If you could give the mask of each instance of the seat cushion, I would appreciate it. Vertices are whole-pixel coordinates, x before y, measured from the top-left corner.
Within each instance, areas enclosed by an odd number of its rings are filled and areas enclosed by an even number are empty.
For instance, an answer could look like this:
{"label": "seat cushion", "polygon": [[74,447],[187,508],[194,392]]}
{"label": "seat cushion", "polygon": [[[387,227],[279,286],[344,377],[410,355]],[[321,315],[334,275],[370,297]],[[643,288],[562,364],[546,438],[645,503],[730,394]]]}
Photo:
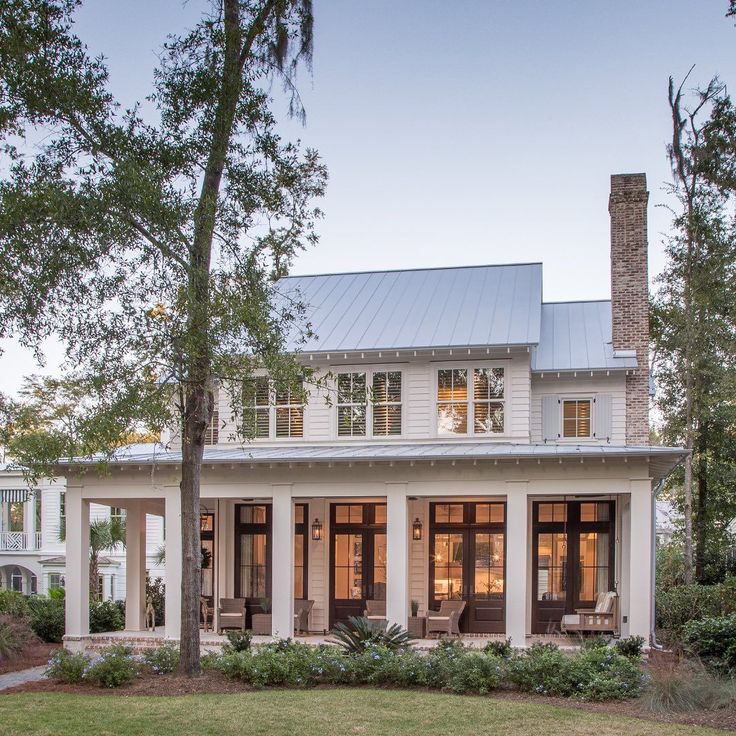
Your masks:
{"label": "seat cushion", "polygon": [[578,614],[566,614],[568,615],[563,615],[562,620],[562,625],[578,625],[582,623],[582,617]]}
{"label": "seat cushion", "polygon": [[449,621],[451,617],[447,616],[427,616],[427,620],[444,621]]}

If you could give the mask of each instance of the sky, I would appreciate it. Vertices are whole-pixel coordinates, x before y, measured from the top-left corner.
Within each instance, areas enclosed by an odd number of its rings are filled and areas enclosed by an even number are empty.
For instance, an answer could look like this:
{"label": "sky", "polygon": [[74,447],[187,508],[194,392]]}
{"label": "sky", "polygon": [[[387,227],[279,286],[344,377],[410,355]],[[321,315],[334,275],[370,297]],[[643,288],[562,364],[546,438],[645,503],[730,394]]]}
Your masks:
{"label": "sky", "polygon": [[[666,92],[669,75],[680,81],[694,63],[693,86],[706,83],[715,74],[736,86],[736,30],[733,19],[726,19],[727,0],[560,0],[553,2],[522,0],[315,0],[314,72],[300,74],[300,88],[307,112],[306,127],[286,117],[286,105],[276,104],[283,136],[317,149],[329,169],[329,189],[320,204],[326,215],[319,225],[320,243],[299,256],[292,271],[296,274],[540,261],[544,263],[544,299],[550,301],[609,298],[610,294],[608,190],[611,173],[646,172],[649,189],[650,279],[664,267],[663,239],[669,228],[671,198],[664,189],[671,176],[665,148],[672,131]],[[94,53],[107,57],[112,92],[127,106],[149,93],[158,50],[167,34],[181,32],[197,20],[206,0],[86,0],[78,15],[76,31]],[[30,354],[6,340],[0,363],[0,392],[16,393],[24,375],[38,370]],[[47,371],[54,371],[61,351],[51,342]]]}

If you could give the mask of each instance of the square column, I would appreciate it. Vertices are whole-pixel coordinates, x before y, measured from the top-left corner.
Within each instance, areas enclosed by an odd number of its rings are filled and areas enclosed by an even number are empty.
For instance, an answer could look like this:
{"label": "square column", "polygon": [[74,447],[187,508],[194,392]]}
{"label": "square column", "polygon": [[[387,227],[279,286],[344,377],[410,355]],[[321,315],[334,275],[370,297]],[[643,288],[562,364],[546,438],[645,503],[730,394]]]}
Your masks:
{"label": "square column", "polygon": [[66,490],[65,524],[66,556],[65,586],[66,590],[65,621],[66,636],[75,637],[89,635],[89,540],[90,506],[89,501],[83,499],[81,486],[68,486]]}
{"label": "square column", "polygon": [[507,485],[506,528],[506,551],[505,596],[506,602],[505,619],[506,636],[511,638],[513,647],[524,647],[526,642],[527,626],[528,555],[529,557],[527,481],[509,481]]}
{"label": "square column", "polygon": [[125,629],[131,631],[140,631],[145,629],[145,574],[146,552],[146,518],[141,501],[130,501],[126,508],[126,614]]}
{"label": "square column", "polygon": [[651,480],[631,480],[630,511],[630,544],[636,548],[638,553],[629,555],[629,618],[628,623],[630,636],[640,635],[649,643],[651,631],[652,594],[651,586],[652,580],[652,497]]}
{"label": "square column", "polygon": [[387,576],[386,595],[386,613],[388,624],[398,624],[404,628],[408,627],[408,585],[409,533],[406,483],[387,483],[387,549],[386,572]]}
{"label": "square column", "polygon": [[292,637],[294,632],[294,517],[291,493],[292,489],[291,484],[272,485],[273,496],[272,501],[272,578],[271,582],[272,620],[272,636],[282,638]]}
{"label": "square column", "polygon": [[165,597],[165,638],[177,640],[180,638],[181,625],[182,571],[181,504],[180,490],[178,486],[167,486],[165,490],[165,568],[166,574]]}

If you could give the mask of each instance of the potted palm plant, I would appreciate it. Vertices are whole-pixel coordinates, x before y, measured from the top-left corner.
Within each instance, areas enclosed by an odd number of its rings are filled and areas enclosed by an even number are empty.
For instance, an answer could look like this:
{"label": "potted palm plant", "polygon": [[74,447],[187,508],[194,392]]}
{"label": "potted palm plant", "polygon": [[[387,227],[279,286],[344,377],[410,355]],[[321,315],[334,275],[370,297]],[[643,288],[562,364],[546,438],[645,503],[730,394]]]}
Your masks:
{"label": "potted palm plant", "polygon": [[259,602],[261,612],[252,614],[251,628],[254,634],[259,635],[270,636],[272,631],[271,599],[267,598],[262,598]]}

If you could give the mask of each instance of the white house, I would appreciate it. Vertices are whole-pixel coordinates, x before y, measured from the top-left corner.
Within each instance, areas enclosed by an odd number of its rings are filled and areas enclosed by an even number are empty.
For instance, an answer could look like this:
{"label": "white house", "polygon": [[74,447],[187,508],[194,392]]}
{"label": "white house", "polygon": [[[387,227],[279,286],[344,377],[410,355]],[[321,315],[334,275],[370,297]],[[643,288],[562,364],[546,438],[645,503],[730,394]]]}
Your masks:
{"label": "white house", "polygon": [[[31,488],[26,481],[21,468],[12,464],[2,464],[0,468],[0,587],[28,594],[47,594],[51,589],[65,587],[66,546],[63,532],[65,509],[66,485],[63,477],[42,480]],[[124,600],[126,596],[126,551],[121,548],[104,552],[99,561],[100,588],[104,600]],[[151,515],[147,520],[147,537],[146,568],[152,577],[164,577],[165,571],[156,561],[156,553],[163,545],[163,518]],[[125,508],[106,505],[90,504],[90,520],[103,519],[115,515],[125,518]]]}
{"label": "white house", "polygon": [[[221,389],[202,476],[202,531],[210,556],[203,577],[203,593],[214,598],[245,598],[249,617],[265,597],[271,600],[273,635],[292,635],[294,599],[314,600],[308,628],[320,632],[364,609],[368,600],[385,600],[387,620],[407,626],[412,601],[418,602],[420,616],[449,599],[466,601],[459,628],[468,633],[505,633],[519,646],[535,635],[558,631],[563,615],[594,606],[600,593],[617,592],[616,630],[622,634],[650,635],[654,490],[685,454],[681,449],[649,446],[648,417],[649,392],[646,209],[648,196],[644,174],[612,176],[610,197],[612,300],[547,304],[543,301],[541,263],[292,277],[282,280],[281,289],[306,303],[316,337],[300,348],[300,358],[328,377],[328,387],[312,390],[307,405],[296,404],[289,392],[274,394],[266,375],[255,380],[248,400],[257,438],[246,445],[235,440],[227,393]],[[69,645],[87,635],[87,526],[92,503],[127,509],[128,629],[141,630],[147,513],[166,518],[166,637],[176,640],[180,630],[180,455],[173,447],[135,447],[120,455],[104,478],[77,463],[67,466],[67,636]]]}

